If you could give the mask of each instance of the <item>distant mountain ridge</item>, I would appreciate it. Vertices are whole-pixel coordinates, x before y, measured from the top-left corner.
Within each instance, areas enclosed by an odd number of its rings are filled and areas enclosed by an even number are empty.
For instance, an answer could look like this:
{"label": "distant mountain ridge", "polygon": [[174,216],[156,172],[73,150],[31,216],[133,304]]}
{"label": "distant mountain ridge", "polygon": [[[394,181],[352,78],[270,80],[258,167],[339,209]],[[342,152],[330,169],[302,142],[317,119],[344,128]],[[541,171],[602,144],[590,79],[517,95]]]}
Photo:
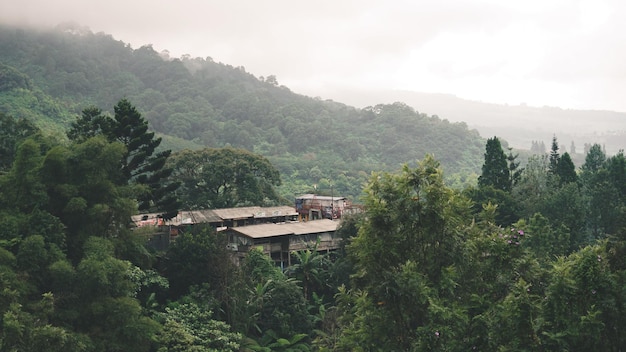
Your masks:
{"label": "distant mountain ridge", "polygon": [[331,96],[341,98],[344,103],[359,107],[366,106],[372,102],[385,103],[401,101],[421,112],[436,115],[454,122],[465,122],[471,128],[478,130],[482,137],[497,136],[507,141],[511,147],[529,150],[533,141],[543,141],[548,145],[555,134],[560,143],[567,146],[568,151],[573,140],[580,152],[586,144],[598,143],[604,146],[608,154],[614,154],[626,148],[626,113],[602,110],[586,110],[564,109],[556,107],[535,107],[523,105],[503,105],[467,100],[448,94],[422,93],[402,90],[354,91],[345,90],[332,92]]}

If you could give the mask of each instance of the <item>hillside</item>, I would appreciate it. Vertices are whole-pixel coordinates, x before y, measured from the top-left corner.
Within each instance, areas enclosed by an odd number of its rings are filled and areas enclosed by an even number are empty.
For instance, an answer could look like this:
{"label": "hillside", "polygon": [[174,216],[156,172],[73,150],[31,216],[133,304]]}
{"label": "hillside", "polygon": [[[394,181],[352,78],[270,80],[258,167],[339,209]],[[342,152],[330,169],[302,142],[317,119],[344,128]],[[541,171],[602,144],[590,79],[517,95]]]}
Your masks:
{"label": "hillside", "polygon": [[571,153],[570,146],[573,141],[578,153],[582,153],[585,144],[599,143],[604,146],[608,154],[614,154],[626,148],[626,112],[616,112],[612,111],[563,109],[556,107],[536,107],[524,105],[511,105],[493,104],[462,99],[454,95],[382,90],[380,91],[361,91],[357,92],[345,91],[329,92],[329,96],[357,107],[368,106],[372,100],[382,103],[401,101],[425,113],[434,114],[456,122],[463,121],[471,128],[477,130],[483,136],[488,137],[496,135],[508,141],[510,146],[519,149],[530,149],[532,141],[543,141],[547,146],[555,134],[562,145],[567,146],[567,151]]}
{"label": "hillside", "polygon": [[210,58],[170,58],[166,52],[158,53],[149,45],[134,49],[109,35],[74,26],[64,26],[51,31],[39,31],[6,27],[0,28],[0,111],[16,117],[28,117],[45,129],[62,136],[64,130],[83,109],[93,104],[109,112],[119,99],[126,97],[141,111],[155,131],[163,137],[165,147],[173,149],[233,146],[247,149],[265,156],[280,170],[283,180],[281,192],[287,199],[298,193],[311,191],[316,184],[319,192],[329,192],[332,184],[336,192],[357,198],[363,183],[372,170],[397,170],[402,163],[412,163],[430,153],[440,160],[447,175],[460,174],[462,179],[480,171],[485,143],[477,132],[469,129],[464,123],[454,123],[420,113],[402,102],[359,109],[337,102],[312,98],[294,93],[278,83],[275,77],[256,77],[243,68],[215,62]]}

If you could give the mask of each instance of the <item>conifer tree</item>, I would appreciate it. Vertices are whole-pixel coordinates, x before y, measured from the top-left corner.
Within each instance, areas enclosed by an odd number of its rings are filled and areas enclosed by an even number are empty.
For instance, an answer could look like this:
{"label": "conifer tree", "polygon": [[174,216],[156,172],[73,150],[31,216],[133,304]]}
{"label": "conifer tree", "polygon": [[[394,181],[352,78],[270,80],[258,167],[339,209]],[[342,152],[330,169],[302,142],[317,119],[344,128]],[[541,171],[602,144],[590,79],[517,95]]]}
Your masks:
{"label": "conifer tree", "polygon": [[558,152],[559,148],[556,136],[553,136],[553,137],[550,154],[549,163],[550,161],[549,168],[549,172],[554,175],[558,174],[557,173],[557,167],[559,160],[560,157]]}
{"label": "conifer tree", "polygon": [[174,191],[178,188],[179,184],[174,182],[165,183],[172,170],[165,167],[165,163],[171,152],[170,150],[156,152],[161,142],[161,138],[155,138],[154,132],[148,132],[148,123],[127,99],[121,99],[114,108],[115,114],[113,118],[103,115],[101,109],[94,107],[90,107],[84,110],[82,116],[73,123],[68,135],[71,140],[82,142],[96,135],[104,135],[112,142],[121,142],[127,149],[121,161],[121,179],[117,181],[121,184],[137,184],[146,186],[146,190],[138,197],[139,209],[145,211],[149,210],[163,212],[163,217],[167,219],[177,215],[179,203],[174,195]]}
{"label": "conifer tree", "polygon": [[556,173],[559,177],[561,185],[563,184],[577,181],[577,175],[575,170],[575,166],[569,154],[566,152],[559,158],[556,169]]}
{"label": "conifer tree", "polygon": [[482,169],[482,173],[478,180],[479,187],[490,186],[507,192],[511,190],[511,183],[509,167],[507,161],[507,157],[503,150],[499,138],[495,137],[488,139],[486,144],[485,159]]}
{"label": "conifer tree", "polygon": [[512,149],[513,148],[507,148],[509,149],[509,153],[507,157],[507,160],[509,164],[509,170],[511,185],[511,187],[516,185],[519,181],[521,179],[521,175],[523,170],[523,168],[519,168],[520,162],[516,161],[519,155],[520,154],[513,154]]}
{"label": "conifer tree", "polygon": [[152,209],[163,212],[163,217],[167,219],[176,216],[179,204],[174,196],[174,192],[179,185],[173,182],[168,184],[163,183],[172,172],[172,168],[165,168],[165,162],[171,153],[170,149],[154,154],[161,142],[161,138],[155,138],[154,132],[148,132],[148,123],[127,99],[122,99],[114,108],[115,114],[110,136],[126,146],[126,154],[122,161],[122,169],[125,179],[130,183],[136,183],[145,185],[149,187],[149,191],[139,198],[139,210],[146,210]]}

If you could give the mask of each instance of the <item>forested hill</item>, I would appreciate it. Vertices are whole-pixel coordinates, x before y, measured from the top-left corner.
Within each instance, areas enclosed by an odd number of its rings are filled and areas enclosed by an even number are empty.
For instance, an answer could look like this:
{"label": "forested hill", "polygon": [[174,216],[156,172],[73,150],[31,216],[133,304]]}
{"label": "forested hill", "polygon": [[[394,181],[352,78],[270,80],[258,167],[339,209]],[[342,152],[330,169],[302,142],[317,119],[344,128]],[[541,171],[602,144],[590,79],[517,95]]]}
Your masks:
{"label": "forested hill", "polygon": [[136,49],[109,35],[74,26],[60,26],[50,32],[0,26],[0,111],[16,118],[26,117],[47,130],[62,136],[69,125],[86,107],[93,105],[110,112],[116,102],[125,97],[132,102],[149,122],[150,126],[163,137],[165,147],[173,149],[233,146],[247,149],[265,156],[280,170],[283,180],[282,193],[287,196],[311,190],[314,183],[323,192],[333,184],[337,193],[355,197],[360,193],[363,181],[372,170],[397,170],[401,164],[414,162],[430,152],[441,162],[447,175],[458,174],[466,176],[478,172],[483,159],[484,141],[476,131],[469,130],[465,123],[454,123],[420,113],[402,103],[378,105],[373,101],[371,107],[358,109],[337,102],[299,95],[280,85],[275,76],[257,77],[242,68],[216,62],[209,58],[170,58],[166,52],[158,53],[149,45]]}

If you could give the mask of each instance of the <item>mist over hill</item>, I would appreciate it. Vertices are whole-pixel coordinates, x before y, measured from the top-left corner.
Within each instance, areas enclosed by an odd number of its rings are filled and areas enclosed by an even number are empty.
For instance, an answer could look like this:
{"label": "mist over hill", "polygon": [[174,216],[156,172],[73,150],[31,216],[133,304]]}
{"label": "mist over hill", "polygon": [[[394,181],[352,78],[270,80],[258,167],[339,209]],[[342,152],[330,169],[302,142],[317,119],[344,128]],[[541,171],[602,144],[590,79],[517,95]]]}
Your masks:
{"label": "mist over hill", "polygon": [[484,137],[497,136],[507,141],[512,148],[530,150],[532,141],[542,141],[548,146],[555,134],[561,144],[566,146],[569,152],[572,141],[581,153],[585,144],[599,143],[604,146],[608,154],[614,154],[626,148],[626,113],[601,110],[584,110],[564,109],[557,107],[536,107],[524,105],[502,105],[462,99],[453,95],[394,90],[367,91],[353,91],[347,90],[329,92],[328,96],[357,107],[364,107],[375,101],[379,103],[386,103],[401,101],[421,112],[438,116],[456,122],[466,122],[469,128],[475,129]]}
{"label": "mist over hill", "polygon": [[37,30],[4,26],[0,28],[0,71],[3,79],[0,88],[0,111],[18,118],[28,118],[61,138],[71,122],[87,107],[94,105],[109,112],[119,99],[126,98],[136,105],[154,130],[164,139],[163,146],[173,149],[232,146],[249,150],[267,157],[280,170],[283,181],[280,192],[287,198],[317,188],[320,193],[334,191],[356,198],[360,196],[362,184],[373,170],[397,170],[403,163],[413,163],[432,153],[441,163],[447,175],[455,175],[460,182],[473,178],[481,167],[485,140],[463,122],[452,123],[448,120],[418,112],[404,103],[376,104],[360,109],[338,102],[296,94],[278,82],[276,76],[257,77],[242,68],[216,62],[209,58],[170,58],[167,52],[158,53],[149,45],[134,49],[129,45],[104,33],[94,33],[84,27],[65,25],[52,30]]}
{"label": "mist over hill", "polygon": [[280,170],[283,181],[280,191],[286,199],[315,189],[322,193],[337,192],[357,199],[364,183],[372,171],[397,170],[403,163],[414,163],[428,154],[433,154],[452,183],[474,182],[482,164],[485,138],[496,135],[507,145],[528,150],[532,141],[541,140],[548,145],[554,134],[568,149],[574,140],[581,157],[584,143],[603,143],[610,154],[623,147],[624,113],[573,111],[550,108],[513,107],[467,101],[450,96],[404,92],[362,92],[340,102],[293,93],[274,76],[258,77],[242,68],[216,62],[212,58],[172,57],[166,52],[156,52],[149,44],[136,49],[104,33],[93,33],[87,28],[74,25],[62,25],[52,31],[0,26],[0,111],[18,118],[27,118],[62,139],[70,123],[86,108],[93,105],[110,112],[118,100],[125,97],[135,104],[154,130],[163,138],[165,147],[174,150],[229,146],[246,149],[265,156]]}

